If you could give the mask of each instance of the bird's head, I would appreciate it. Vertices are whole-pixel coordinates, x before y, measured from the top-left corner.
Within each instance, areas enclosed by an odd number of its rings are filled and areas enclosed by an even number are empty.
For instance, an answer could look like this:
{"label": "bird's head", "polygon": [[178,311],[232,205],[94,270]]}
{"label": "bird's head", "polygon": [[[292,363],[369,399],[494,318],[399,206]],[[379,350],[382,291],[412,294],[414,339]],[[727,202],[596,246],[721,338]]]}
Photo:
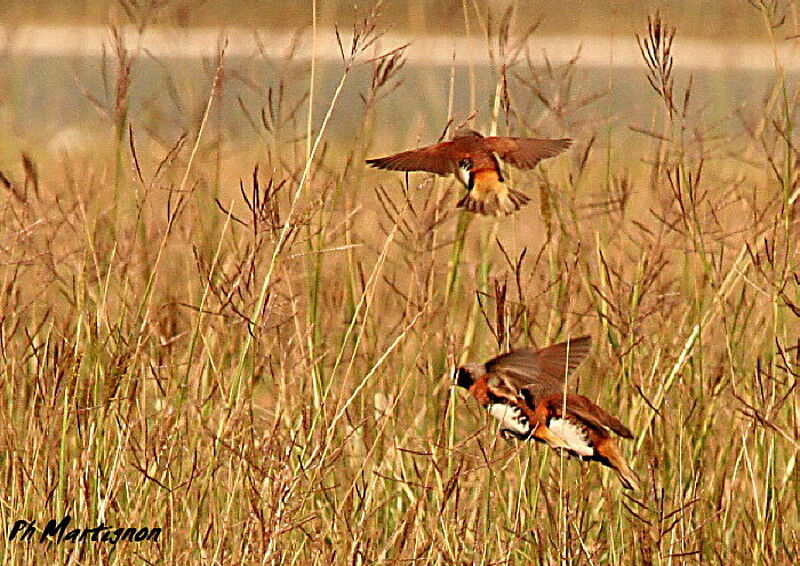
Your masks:
{"label": "bird's head", "polygon": [[452,376],[453,382],[458,386],[469,389],[475,381],[485,373],[485,369],[482,364],[469,363],[455,369]]}

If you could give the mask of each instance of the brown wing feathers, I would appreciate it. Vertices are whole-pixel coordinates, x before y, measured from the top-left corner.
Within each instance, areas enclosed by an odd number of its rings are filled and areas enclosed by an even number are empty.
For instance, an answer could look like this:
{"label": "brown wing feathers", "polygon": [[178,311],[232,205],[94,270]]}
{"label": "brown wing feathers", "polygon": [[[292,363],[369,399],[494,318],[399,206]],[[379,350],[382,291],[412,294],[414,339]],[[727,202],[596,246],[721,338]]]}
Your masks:
{"label": "brown wing feathers", "polygon": [[542,160],[559,154],[571,145],[571,139],[546,139],[503,137],[488,137],[483,140],[491,151],[497,154],[500,159],[518,168],[525,169],[532,169]]}
{"label": "brown wing feathers", "polygon": [[566,149],[572,142],[568,139],[546,139],[507,137],[482,137],[479,133],[470,131],[466,133],[460,133],[452,141],[435,144],[385,157],[365,160],[369,165],[382,169],[406,171],[426,171],[442,175],[453,174],[453,163],[468,156],[473,160],[476,169],[485,166],[494,168],[496,164],[493,154],[515,167],[526,169],[531,169],[543,159],[557,155]]}
{"label": "brown wing feathers", "polygon": [[[608,413],[585,396],[576,394],[566,394],[566,412],[585,425],[603,432],[607,427],[621,437],[630,439],[634,438],[632,432],[616,417]],[[564,396],[556,394],[541,400],[539,407],[543,406],[554,417],[559,418],[563,417]]]}
{"label": "brown wing feathers", "polygon": [[376,168],[383,169],[405,171],[426,171],[445,176],[453,173],[451,151],[452,141],[407,151],[381,158],[369,159],[365,162]]}
{"label": "brown wing feathers", "polygon": [[[584,422],[598,428],[608,428],[620,436],[627,438],[633,438],[632,432],[616,417],[610,414],[583,395],[568,394],[566,399],[567,413],[574,415]],[[552,400],[552,406],[559,414],[563,403],[563,399],[554,397]]]}
{"label": "brown wing feathers", "polygon": [[562,384],[565,376],[565,367],[569,374],[581,364],[588,354],[591,346],[591,339],[588,335],[540,349],[526,348],[512,351],[496,357],[486,363],[487,372],[499,371],[508,374],[512,374],[518,377],[526,378],[530,381],[544,377],[553,379]]}
{"label": "brown wing feathers", "polygon": [[587,357],[591,343],[591,337],[582,337],[569,341],[569,358],[567,358],[567,341],[540,350],[529,348],[520,349],[498,356],[485,364],[487,373],[500,373],[523,395],[528,403],[535,406],[539,400],[550,395],[564,394],[565,368],[571,373]]}
{"label": "brown wing feathers", "polygon": [[537,355],[542,372],[550,376],[563,382],[565,377],[565,372],[568,375],[573,371],[585,360],[589,353],[591,346],[591,337],[586,336],[553,345],[538,351]]}

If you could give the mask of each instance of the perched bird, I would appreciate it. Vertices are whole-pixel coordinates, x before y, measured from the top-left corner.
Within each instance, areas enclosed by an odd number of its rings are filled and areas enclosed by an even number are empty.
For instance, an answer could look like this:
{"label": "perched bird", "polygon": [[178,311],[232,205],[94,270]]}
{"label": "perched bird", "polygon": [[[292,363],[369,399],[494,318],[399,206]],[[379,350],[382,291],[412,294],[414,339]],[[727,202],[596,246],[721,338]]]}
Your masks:
{"label": "perched bird", "polygon": [[571,145],[571,139],[544,139],[509,137],[485,137],[473,130],[460,129],[451,140],[381,158],[367,159],[366,163],[380,169],[407,171],[426,171],[444,176],[455,174],[457,178],[469,191],[456,205],[472,212],[487,215],[509,215],[531,200],[524,193],[508,188],[500,166],[500,160],[517,168],[532,169],[543,159],[557,155]]}
{"label": "perched bird", "polygon": [[569,457],[599,462],[615,470],[623,486],[629,489],[639,489],[638,478],[621,454],[609,430],[625,438],[633,438],[631,431],[617,418],[611,415],[584,396],[564,392],[564,379],[579,366],[587,356],[591,345],[591,338],[587,336],[556,344],[540,350],[532,348],[519,349],[496,357],[483,364],[470,363],[454,370],[453,378],[456,384],[469,390],[481,405],[501,423],[500,435],[525,440],[531,438],[545,443],[557,451],[564,450]]}

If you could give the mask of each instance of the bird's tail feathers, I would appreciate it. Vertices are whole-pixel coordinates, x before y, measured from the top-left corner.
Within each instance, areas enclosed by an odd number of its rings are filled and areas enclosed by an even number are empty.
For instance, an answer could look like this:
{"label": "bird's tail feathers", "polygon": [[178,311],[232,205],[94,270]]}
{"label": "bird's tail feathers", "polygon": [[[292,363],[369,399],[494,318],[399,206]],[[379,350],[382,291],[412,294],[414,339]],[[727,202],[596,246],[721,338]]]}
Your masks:
{"label": "bird's tail feathers", "polygon": [[640,482],[638,476],[628,465],[625,459],[620,453],[613,439],[609,438],[604,442],[594,447],[596,452],[607,462],[609,466],[615,470],[623,487],[627,489],[640,490]]}
{"label": "bird's tail feathers", "polygon": [[515,212],[530,201],[529,197],[523,193],[509,188],[504,185],[501,190],[495,190],[482,192],[478,192],[474,189],[469,191],[457,204],[458,208],[463,208],[471,212],[486,215],[493,215],[498,216],[511,214]]}

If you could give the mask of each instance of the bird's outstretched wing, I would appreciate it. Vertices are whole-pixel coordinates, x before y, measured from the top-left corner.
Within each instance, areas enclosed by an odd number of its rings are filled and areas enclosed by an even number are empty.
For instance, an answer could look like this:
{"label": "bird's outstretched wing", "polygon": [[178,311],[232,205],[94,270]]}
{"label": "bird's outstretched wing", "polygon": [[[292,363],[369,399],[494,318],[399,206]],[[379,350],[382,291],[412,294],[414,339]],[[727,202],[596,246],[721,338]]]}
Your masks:
{"label": "bird's outstretched wing", "polygon": [[445,142],[398,153],[390,156],[365,160],[368,165],[381,169],[404,171],[426,171],[444,176],[453,173],[455,157],[452,142]]}
{"label": "bird's outstretched wing", "polygon": [[532,169],[543,159],[558,155],[570,146],[572,142],[570,139],[545,139],[510,137],[488,137],[483,139],[488,149],[493,152],[506,163],[521,169]]}
{"label": "bird's outstretched wing", "polygon": [[591,337],[585,336],[540,349],[526,348],[512,351],[492,359],[485,364],[487,373],[500,373],[520,390],[528,390],[535,399],[548,395],[562,393],[565,376],[570,374],[587,358],[591,345]]}

